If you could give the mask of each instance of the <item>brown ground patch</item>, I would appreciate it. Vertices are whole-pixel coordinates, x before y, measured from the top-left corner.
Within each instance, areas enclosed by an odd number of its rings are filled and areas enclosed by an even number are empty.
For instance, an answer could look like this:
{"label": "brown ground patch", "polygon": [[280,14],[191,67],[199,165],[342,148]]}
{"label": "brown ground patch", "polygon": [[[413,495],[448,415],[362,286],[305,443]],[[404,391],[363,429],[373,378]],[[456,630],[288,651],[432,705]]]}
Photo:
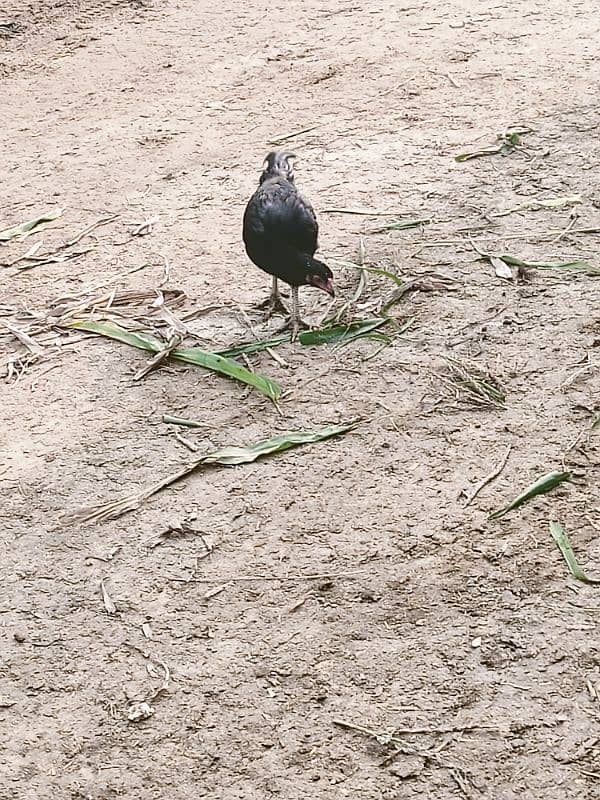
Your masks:
{"label": "brown ground patch", "polygon": [[[599,564],[598,437],[586,433],[600,401],[598,279],[568,272],[531,270],[525,282],[504,282],[469,244],[536,260],[586,259],[598,265],[597,234],[555,234],[566,227],[598,228],[597,16],[590,1],[482,5],[455,0],[438,5],[290,3],[267,11],[260,3],[31,2],[8,1],[0,15],[3,149],[2,228],[58,205],[66,213],[39,235],[0,248],[2,260],[17,258],[39,239],[50,249],[110,212],[121,216],[81,242],[81,257],[20,272],[8,267],[0,272],[0,319],[30,326],[25,309],[45,319],[52,302],[140,266],[115,286],[145,291],[159,285],[165,256],[172,266],[170,286],[187,292],[186,310],[213,304],[221,309],[195,322],[212,347],[248,337],[235,306],[251,309],[266,293],[266,279],[247,263],[240,241],[240,217],[271,139],[318,125],[288,140],[301,157],[298,180],[320,214],[323,257],[333,265],[342,300],[356,285],[352,267],[362,232],[369,263],[413,278],[434,271],[456,279],[458,290],[410,293],[391,313],[400,321],[415,315],[414,327],[372,360],[377,343],[360,341],[344,349],[283,347],[287,369],[261,353],[251,363],[291,391],[280,417],[267,401],[223,379],[174,364],[133,383],[145,355],[107,340],[48,338],[43,358],[3,386],[0,479],[3,536],[0,795],[18,798],[287,798],[591,798],[597,796],[599,659],[597,590],[571,581],[547,530],[549,518],[562,521],[585,568]],[[204,420],[208,428],[184,433],[202,450],[362,416],[365,421],[353,434],[245,467],[206,471],[155,497],[137,512],[110,523],[60,527],[60,514],[155,480],[191,457],[160,417],[165,412]],[[453,401],[440,378],[447,356],[472,360],[505,387],[506,410]],[[574,482],[494,524],[486,516],[534,478],[564,462],[574,470]],[[457,164],[454,154],[487,144],[511,125],[530,125],[521,151]],[[330,207],[368,208],[433,219],[424,229],[375,233],[383,218],[324,213]],[[584,203],[573,208],[497,214],[533,197],[552,198],[581,193]],[[384,733],[398,729],[404,752],[390,759],[391,747],[334,725],[337,718]],[[128,721],[130,703],[150,698],[163,682],[162,663],[172,676],[149,721]],[[512,444],[507,468],[468,508],[463,498],[501,459]],[[187,521],[194,531],[153,548],[147,543],[170,526]],[[325,310],[324,299],[304,290],[302,304],[314,320]],[[361,300],[374,302],[390,285],[375,277]],[[130,237],[135,226],[154,215],[160,219],[146,237]],[[1,361],[24,348],[3,332]],[[102,606],[102,579],[118,609],[111,617]]]}

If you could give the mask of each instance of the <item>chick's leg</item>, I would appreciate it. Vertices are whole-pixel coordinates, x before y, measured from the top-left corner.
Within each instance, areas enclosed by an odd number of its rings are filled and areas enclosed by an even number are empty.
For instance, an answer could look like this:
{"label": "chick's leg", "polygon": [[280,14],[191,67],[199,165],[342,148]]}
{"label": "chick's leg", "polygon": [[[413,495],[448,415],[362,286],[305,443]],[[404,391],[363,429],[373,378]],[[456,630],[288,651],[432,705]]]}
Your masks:
{"label": "chick's leg", "polygon": [[261,304],[260,308],[265,308],[265,312],[264,316],[265,320],[268,319],[275,314],[281,314],[288,315],[288,310],[282,300],[278,286],[278,280],[276,276],[273,276],[272,289],[268,300]]}
{"label": "chick's leg", "polygon": [[299,287],[296,286],[291,287],[292,295],[292,309],[289,321],[291,332],[291,341],[295,341],[298,335],[300,329],[305,329],[310,328],[308,324],[301,320],[299,310]]}
{"label": "chick's leg", "polygon": [[308,329],[310,326],[300,318],[299,309],[299,286],[291,286],[292,302],[291,314],[287,316],[284,324],[280,327],[276,329],[276,332],[281,332],[288,329],[291,330],[291,341],[295,341],[300,330]]}

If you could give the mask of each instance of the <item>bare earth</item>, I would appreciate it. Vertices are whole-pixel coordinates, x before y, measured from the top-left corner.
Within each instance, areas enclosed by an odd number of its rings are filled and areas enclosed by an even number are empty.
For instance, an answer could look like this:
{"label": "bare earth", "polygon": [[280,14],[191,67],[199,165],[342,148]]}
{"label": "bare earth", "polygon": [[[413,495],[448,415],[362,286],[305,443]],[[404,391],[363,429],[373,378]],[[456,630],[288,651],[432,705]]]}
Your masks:
{"label": "bare earth", "polygon": [[[590,428],[600,402],[598,278],[575,271],[531,269],[507,281],[471,247],[537,261],[587,261],[599,267],[598,233],[576,231],[600,227],[600,169],[597,58],[599,16],[592,0],[484,3],[454,0],[437,4],[328,2],[248,3],[4,0],[0,14],[2,169],[0,230],[60,206],[64,215],[27,239],[0,246],[0,259],[8,264],[41,240],[40,253],[54,250],[103,217],[120,214],[73,246],[78,257],[21,270],[0,268],[0,361],[3,371],[0,467],[2,564],[0,591],[0,798],[27,800],[350,798],[582,799],[598,797],[600,742],[599,589],[572,579],[547,529],[550,519],[563,523],[583,569],[600,576],[600,432]],[[279,412],[257,392],[195,367],[171,363],[134,382],[148,355],[125,345],[47,327],[60,304],[136,289],[142,300],[113,310],[148,317],[167,259],[171,269],[167,288],[185,291],[184,303],[169,305],[178,316],[214,306],[188,324],[202,346],[215,349],[267,330],[254,306],[266,296],[268,280],[245,259],[240,219],[271,141],[301,130],[285,142],[300,156],[297,178],[320,217],[322,257],[335,269],[340,306],[356,289],[361,233],[367,265],[430,281],[392,306],[391,317],[414,325],[378,354],[379,343],[362,339],[343,348],[283,345],[280,364],[266,352],[249,357],[254,369],[278,381],[286,393]],[[363,423],[349,434],[248,465],[201,472],[154,496],[136,511],[109,522],[62,525],[60,515],[146,486],[195,458],[175,433],[204,453],[226,444],[248,444],[286,430],[309,430],[359,417]],[[505,408],[478,405],[453,382],[447,357],[478,366],[506,391]],[[574,480],[495,522],[487,517],[545,472],[570,469]],[[515,152],[457,163],[455,154],[488,146],[511,125],[532,128]],[[352,313],[360,318],[394,285],[373,274]],[[325,294],[303,289],[301,307],[314,324],[328,311]],[[532,198],[559,199],[576,195],[581,205],[517,209]],[[398,217],[432,219],[431,224],[404,231],[379,230]],[[201,420],[205,428],[180,429],[161,423],[163,413]],[[34,357],[3,324],[33,334],[41,352]],[[467,507],[466,498],[502,461],[511,446],[506,466]],[[391,212],[391,217],[327,213],[334,208]],[[155,710],[145,721],[128,719],[143,701]]]}

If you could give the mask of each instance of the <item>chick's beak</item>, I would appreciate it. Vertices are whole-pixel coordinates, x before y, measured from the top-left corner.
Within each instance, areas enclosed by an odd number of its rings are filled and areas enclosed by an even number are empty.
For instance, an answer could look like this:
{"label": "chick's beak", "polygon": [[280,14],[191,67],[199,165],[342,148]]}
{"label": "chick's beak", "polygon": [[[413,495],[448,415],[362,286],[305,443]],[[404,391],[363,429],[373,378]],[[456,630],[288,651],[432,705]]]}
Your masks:
{"label": "chick's beak", "polygon": [[319,288],[328,293],[331,297],[335,297],[335,291],[333,281],[331,278],[323,278],[320,276],[312,276],[312,279],[309,279],[312,285]]}

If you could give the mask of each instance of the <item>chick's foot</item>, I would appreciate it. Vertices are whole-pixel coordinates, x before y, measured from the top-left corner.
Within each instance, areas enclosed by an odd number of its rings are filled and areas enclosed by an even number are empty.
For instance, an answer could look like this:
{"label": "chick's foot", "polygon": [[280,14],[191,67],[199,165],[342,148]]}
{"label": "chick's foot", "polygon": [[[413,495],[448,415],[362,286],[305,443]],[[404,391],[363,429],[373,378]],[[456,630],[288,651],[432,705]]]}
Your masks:
{"label": "chick's foot", "polygon": [[289,315],[289,310],[284,303],[280,294],[271,294],[268,299],[259,305],[258,308],[264,310],[264,320],[269,320],[272,316],[277,314],[285,316]]}

